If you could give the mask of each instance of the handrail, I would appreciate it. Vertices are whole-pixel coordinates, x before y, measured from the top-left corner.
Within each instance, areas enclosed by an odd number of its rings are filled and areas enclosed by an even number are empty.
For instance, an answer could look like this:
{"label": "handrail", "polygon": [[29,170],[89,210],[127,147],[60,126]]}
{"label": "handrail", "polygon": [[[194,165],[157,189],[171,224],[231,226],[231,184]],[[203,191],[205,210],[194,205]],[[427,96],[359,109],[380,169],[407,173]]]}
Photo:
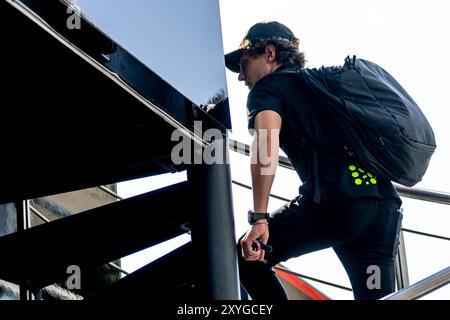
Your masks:
{"label": "handrail", "polygon": [[44,222],[47,223],[52,221],[46,217],[31,205],[30,206],[30,211],[36,215],[38,217]]}
{"label": "handrail", "polygon": [[450,238],[448,237],[437,235],[432,234],[423,232],[410,229],[404,228],[400,229],[405,232],[411,233],[424,236],[430,237],[442,240],[450,241]]}
{"label": "handrail", "polygon": [[123,198],[116,193],[111,190],[108,188],[104,186],[98,186],[98,188],[99,188],[113,197],[119,200],[123,200]]}
{"label": "handrail", "polygon": [[[283,201],[288,202],[291,200],[286,198],[270,193],[269,196],[271,198],[275,198],[275,199]],[[252,188],[252,187],[242,183],[235,180],[232,180],[232,183],[240,186],[249,190],[253,189]]]}
{"label": "handrail", "polygon": [[116,264],[112,262],[109,262],[108,265],[112,267],[122,273],[126,275],[127,275],[131,274],[127,271],[123,269]]}
{"label": "handrail", "polygon": [[[450,238],[444,236],[427,233],[415,230],[405,228],[401,228],[402,231],[415,234],[434,238],[437,239],[443,240],[450,241]],[[291,200],[271,193],[268,195],[272,198],[275,198],[279,200],[287,202],[291,201]],[[232,183],[244,188],[250,190],[253,189],[249,186],[235,180],[232,180]]]}
{"label": "handrail", "polygon": [[413,199],[431,202],[448,205],[450,205],[450,193],[439,191],[430,190],[418,188],[408,187],[403,186],[393,183],[395,188],[399,193],[402,196]]}
{"label": "handrail", "polygon": [[436,273],[431,276],[424,279],[407,288],[401,290],[382,299],[383,300],[415,300],[444,286],[450,283],[450,266]]}
{"label": "handrail", "polygon": [[[394,183],[394,186],[400,195],[409,198],[431,202],[443,204],[450,205],[450,193],[429,190],[417,188],[411,188],[402,186]],[[248,156],[250,155],[250,146],[248,145],[232,139],[229,139],[229,148],[234,151],[242,154]],[[289,169],[294,170],[294,169],[289,159],[283,156],[279,156],[279,166]]]}

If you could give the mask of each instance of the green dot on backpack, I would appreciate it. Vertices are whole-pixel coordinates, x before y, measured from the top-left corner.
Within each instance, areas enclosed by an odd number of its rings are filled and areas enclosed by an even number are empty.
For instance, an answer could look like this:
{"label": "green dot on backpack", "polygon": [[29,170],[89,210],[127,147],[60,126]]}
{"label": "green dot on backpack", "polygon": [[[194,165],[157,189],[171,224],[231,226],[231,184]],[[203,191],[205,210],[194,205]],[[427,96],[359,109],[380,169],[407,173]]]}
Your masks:
{"label": "green dot on backpack", "polygon": [[355,184],[357,185],[361,185],[362,184],[362,180],[360,179],[355,179]]}

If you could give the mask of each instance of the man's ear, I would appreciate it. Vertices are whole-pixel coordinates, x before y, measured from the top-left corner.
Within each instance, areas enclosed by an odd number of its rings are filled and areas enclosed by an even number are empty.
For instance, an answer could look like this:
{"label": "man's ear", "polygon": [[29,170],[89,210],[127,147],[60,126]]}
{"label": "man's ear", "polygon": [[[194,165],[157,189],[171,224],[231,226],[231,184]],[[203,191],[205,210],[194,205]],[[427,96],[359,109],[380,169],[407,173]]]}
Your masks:
{"label": "man's ear", "polygon": [[276,48],[271,44],[267,44],[265,48],[265,54],[268,61],[269,62],[274,62],[276,57]]}

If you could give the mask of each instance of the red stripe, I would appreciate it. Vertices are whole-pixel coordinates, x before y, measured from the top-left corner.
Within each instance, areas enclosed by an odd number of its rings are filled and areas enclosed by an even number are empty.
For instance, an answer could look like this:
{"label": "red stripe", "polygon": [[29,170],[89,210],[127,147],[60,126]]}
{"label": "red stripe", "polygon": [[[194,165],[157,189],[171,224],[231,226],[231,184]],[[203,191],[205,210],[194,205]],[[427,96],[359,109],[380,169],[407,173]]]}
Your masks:
{"label": "red stripe", "polygon": [[329,298],[313,287],[298,277],[294,275],[284,271],[283,270],[275,269],[275,271],[279,277],[280,277],[288,282],[296,288],[301,292],[302,292],[314,300],[330,300],[330,298]]}

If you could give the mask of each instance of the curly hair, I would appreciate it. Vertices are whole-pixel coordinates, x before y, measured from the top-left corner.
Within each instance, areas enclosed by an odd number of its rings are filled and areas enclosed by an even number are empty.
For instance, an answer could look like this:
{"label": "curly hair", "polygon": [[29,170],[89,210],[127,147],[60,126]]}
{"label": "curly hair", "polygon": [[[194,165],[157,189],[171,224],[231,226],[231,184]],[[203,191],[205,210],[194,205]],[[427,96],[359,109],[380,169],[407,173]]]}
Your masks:
{"label": "curly hair", "polygon": [[294,64],[303,68],[305,65],[306,61],[304,53],[299,51],[299,39],[294,37],[292,40],[282,39],[275,37],[271,38],[265,39],[258,39],[252,43],[250,47],[246,51],[249,55],[253,57],[262,55],[265,51],[266,46],[270,44],[274,46],[276,50],[276,62],[281,65],[288,64]]}

